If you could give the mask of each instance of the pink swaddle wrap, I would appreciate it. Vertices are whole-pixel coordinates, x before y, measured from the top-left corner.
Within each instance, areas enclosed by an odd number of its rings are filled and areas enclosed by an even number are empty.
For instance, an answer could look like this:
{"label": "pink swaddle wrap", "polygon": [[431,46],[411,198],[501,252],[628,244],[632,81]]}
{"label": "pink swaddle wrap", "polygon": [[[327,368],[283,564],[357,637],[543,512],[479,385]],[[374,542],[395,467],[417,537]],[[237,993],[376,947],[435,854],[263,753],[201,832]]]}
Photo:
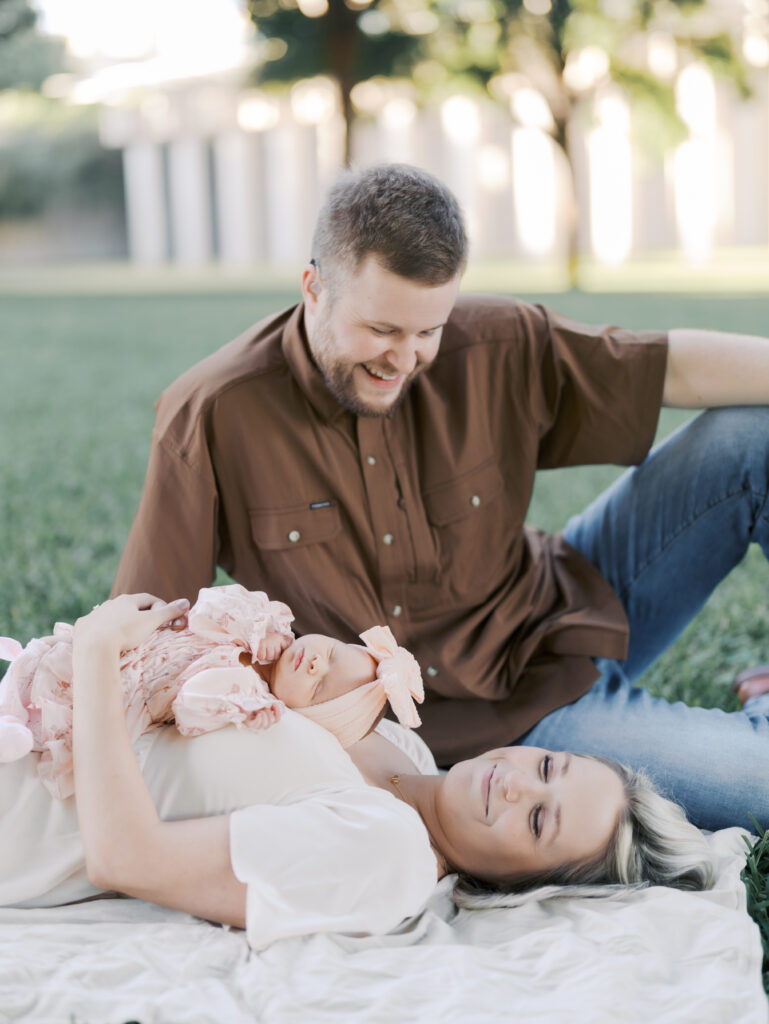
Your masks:
{"label": "pink swaddle wrap", "polygon": [[375,626],[359,635],[366,648],[377,663],[376,679],[341,696],[306,708],[296,708],[298,712],[319,724],[335,735],[343,747],[348,747],[365,736],[375,723],[386,702],[390,704],[401,725],[412,729],[422,724],[413,701],[421,703],[424,699],[424,691],[420,668],[414,656],[404,648],[398,646],[394,636],[388,626]]}
{"label": "pink swaddle wrap", "polygon": [[[245,651],[256,664],[259,642],[269,633],[293,639],[290,627],[293,617],[289,607],[238,585],[202,589],[188,616],[188,627],[182,631],[158,630],[148,642],[122,656],[120,668],[127,727],[132,740],[158,725],[173,722],[184,736],[195,736],[230,724],[259,731],[277,722],[286,708],[257,673],[239,663]],[[32,640],[25,648],[11,638],[0,638],[0,657],[12,664],[0,683],[0,762],[17,760],[32,751],[42,752],[37,771],[51,794],[63,800],[74,792],[72,761],[72,626],[57,622],[52,636]],[[377,665],[376,678],[342,696],[298,711],[333,733],[345,748],[358,740],[372,728],[388,700],[401,725],[412,728],[421,724],[414,703],[425,699],[419,664],[395,639],[388,626],[375,626],[359,635]]]}
{"label": "pink swaddle wrap", "polygon": [[[121,655],[120,671],[127,725],[132,741],[154,727],[174,721],[182,735],[193,736],[229,725],[256,730],[267,728],[279,720],[285,708],[255,671],[239,662],[243,652],[256,664],[259,642],[269,633],[292,639],[292,613],[284,603],[269,600],[263,592],[249,592],[239,585],[215,588],[203,588],[188,615],[188,627],[180,631],[158,630],[146,643]],[[0,638],[0,658],[12,662],[0,684],[0,762],[17,760],[34,750],[42,753],[36,771],[53,796],[64,799],[74,792],[72,759],[72,626],[57,622],[52,636],[31,640],[25,648],[10,638]]]}

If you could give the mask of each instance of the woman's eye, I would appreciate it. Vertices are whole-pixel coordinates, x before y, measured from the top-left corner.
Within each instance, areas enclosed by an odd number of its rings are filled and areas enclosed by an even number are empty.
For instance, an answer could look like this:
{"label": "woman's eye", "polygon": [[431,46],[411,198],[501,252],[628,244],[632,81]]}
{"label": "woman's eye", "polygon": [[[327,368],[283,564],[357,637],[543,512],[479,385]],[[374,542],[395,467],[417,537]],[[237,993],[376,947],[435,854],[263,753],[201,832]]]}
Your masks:
{"label": "woman's eye", "polygon": [[547,754],[543,760],[543,766],[542,770],[543,774],[543,778],[546,782],[549,780],[552,769],[552,757]]}
{"label": "woman's eye", "polygon": [[532,826],[535,837],[539,839],[541,835],[541,817],[543,809],[542,805],[538,805],[534,810],[532,822]]}

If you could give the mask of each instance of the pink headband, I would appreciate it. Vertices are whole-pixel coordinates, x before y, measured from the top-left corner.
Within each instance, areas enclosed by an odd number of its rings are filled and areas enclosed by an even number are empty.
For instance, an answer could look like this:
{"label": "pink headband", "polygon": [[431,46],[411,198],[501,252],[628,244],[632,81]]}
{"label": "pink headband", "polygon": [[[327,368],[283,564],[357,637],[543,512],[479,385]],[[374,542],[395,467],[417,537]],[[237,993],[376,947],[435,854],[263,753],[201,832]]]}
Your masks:
{"label": "pink headband", "polygon": [[297,711],[332,732],[345,749],[367,734],[388,699],[401,725],[412,729],[422,724],[413,701],[421,702],[425,699],[420,669],[416,659],[406,650],[398,645],[388,626],[375,626],[359,635],[368,652],[377,662],[376,679],[341,696]]}

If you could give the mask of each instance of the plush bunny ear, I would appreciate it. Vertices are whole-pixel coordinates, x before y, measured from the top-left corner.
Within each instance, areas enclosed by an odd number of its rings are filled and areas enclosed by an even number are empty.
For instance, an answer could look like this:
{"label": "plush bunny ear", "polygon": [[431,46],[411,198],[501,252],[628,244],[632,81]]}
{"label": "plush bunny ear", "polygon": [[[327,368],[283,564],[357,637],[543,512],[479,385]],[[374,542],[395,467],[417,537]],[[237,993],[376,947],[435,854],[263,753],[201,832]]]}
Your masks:
{"label": "plush bunny ear", "polygon": [[23,651],[22,645],[17,641],[11,638],[5,637],[0,637],[0,659],[11,662],[15,660]]}

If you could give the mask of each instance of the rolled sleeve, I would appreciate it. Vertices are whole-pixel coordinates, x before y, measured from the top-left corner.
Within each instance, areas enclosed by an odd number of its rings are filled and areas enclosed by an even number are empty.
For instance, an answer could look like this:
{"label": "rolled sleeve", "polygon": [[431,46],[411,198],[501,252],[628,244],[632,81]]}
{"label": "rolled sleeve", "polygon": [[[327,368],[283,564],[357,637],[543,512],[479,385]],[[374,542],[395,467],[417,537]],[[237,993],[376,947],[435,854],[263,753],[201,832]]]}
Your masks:
{"label": "rolled sleeve", "polygon": [[542,307],[528,307],[524,314],[531,351],[528,366],[527,391],[534,408],[540,431],[538,468],[605,463],[632,465],[642,461],[653,442],[662,401],[667,361],[667,335],[659,331],[633,332],[610,326],[591,326],[578,323]]}
{"label": "rolled sleeve", "polygon": [[247,885],[246,933],[250,945],[258,951],[280,938],[322,932],[385,933],[422,908],[437,882],[437,869],[426,830],[415,812],[388,794],[369,786],[346,790],[315,792],[292,804],[252,806],[233,813],[230,819],[230,855],[235,876]]}
{"label": "rolled sleeve", "polygon": [[193,601],[201,588],[210,584],[215,574],[217,555],[217,518],[218,500],[213,471],[207,458],[199,459],[195,464],[178,452],[164,439],[156,436],[153,441],[145,483],[138,510],[113,585],[112,596],[122,593],[148,592],[169,601],[183,596]]}

